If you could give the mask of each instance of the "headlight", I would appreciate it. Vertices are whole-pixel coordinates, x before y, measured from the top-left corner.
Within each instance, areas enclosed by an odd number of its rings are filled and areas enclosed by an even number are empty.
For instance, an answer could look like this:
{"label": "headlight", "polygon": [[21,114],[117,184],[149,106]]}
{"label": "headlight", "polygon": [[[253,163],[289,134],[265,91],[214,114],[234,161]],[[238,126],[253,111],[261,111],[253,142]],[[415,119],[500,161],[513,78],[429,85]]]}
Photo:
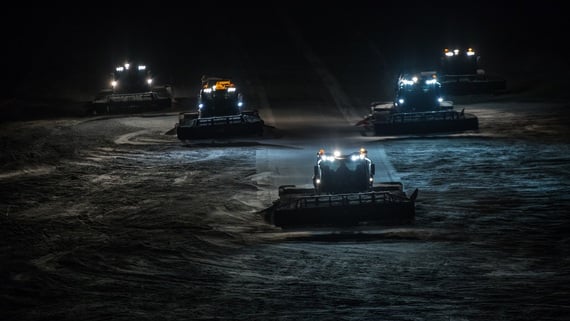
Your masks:
{"label": "headlight", "polygon": [[114,80],[112,82],[111,80],[111,85],[113,88],[117,86],[118,82]]}

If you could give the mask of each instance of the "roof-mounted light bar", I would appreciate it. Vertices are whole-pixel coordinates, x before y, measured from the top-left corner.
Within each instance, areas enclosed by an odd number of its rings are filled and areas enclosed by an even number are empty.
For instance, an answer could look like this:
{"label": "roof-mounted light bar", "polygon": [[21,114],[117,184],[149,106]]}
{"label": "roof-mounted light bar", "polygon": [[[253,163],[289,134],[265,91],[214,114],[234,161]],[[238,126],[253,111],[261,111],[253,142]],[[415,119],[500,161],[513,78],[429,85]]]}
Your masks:
{"label": "roof-mounted light bar", "polygon": [[[444,49],[444,55],[448,57],[458,56],[461,52],[459,49],[455,49],[452,51],[451,52],[448,48]],[[473,48],[469,48],[465,51],[465,55],[469,56],[473,56],[476,54]]]}

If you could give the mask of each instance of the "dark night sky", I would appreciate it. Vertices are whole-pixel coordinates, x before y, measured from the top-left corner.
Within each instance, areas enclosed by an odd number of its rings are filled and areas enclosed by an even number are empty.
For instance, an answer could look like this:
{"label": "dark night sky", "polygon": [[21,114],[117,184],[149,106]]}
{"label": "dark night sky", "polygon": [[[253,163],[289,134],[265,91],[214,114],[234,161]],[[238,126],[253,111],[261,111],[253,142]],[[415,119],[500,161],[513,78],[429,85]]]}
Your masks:
{"label": "dark night sky", "polygon": [[[82,4],[82,8],[51,7],[23,8],[5,11],[1,26],[4,31],[3,65],[10,80],[5,97],[34,94],[40,96],[55,92],[64,96],[89,96],[106,84],[106,75],[119,63],[127,59],[139,59],[149,65],[161,82],[197,82],[197,76],[220,64],[225,59],[235,59],[235,42],[241,43],[246,50],[270,55],[279,51],[280,46],[288,46],[293,42],[283,26],[284,16],[294,23],[317,52],[334,56],[337,49],[355,42],[362,42],[379,50],[387,63],[393,66],[419,64],[434,60],[444,46],[470,45],[485,53],[484,58],[499,65],[506,61],[514,61],[513,69],[540,64],[543,57],[551,61],[561,61],[563,44],[557,36],[568,28],[567,18],[563,17],[562,2],[537,2],[533,5],[522,2],[508,7],[496,1],[428,2],[389,2],[369,1],[351,5],[335,6],[329,3],[297,5],[277,3],[260,7],[241,2],[242,6],[198,6],[190,2],[185,5],[162,5],[158,2],[138,7],[119,5],[115,3]],[[564,63],[558,67],[568,68],[568,64]]]}

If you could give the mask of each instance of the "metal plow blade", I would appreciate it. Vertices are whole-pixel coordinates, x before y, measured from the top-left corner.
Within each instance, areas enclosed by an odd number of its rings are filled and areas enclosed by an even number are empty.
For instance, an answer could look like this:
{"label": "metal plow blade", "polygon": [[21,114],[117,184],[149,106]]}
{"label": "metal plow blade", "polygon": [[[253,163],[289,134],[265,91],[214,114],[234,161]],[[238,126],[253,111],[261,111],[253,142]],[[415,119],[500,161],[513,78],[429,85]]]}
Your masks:
{"label": "metal plow blade", "polygon": [[214,138],[229,138],[231,137],[263,135],[264,122],[258,117],[245,114],[240,115],[224,116],[192,119],[187,122],[180,123],[177,127],[177,137],[182,140],[189,139]]}
{"label": "metal plow blade", "polygon": [[463,109],[461,112],[453,111],[435,111],[411,113],[402,113],[396,114],[385,120],[379,121],[373,123],[375,135],[415,134],[422,134],[436,132],[457,132],[471,130],[477,130],[479,126],[478,118],[474,114],[465,113]]}
{"label": "metal plow blade", "polygon": [[402,194],[389,192],[370,192],[364,193],[305,196],[277,202],[266,217],[271,223],[282,228],[297,227],[332,226],[351,226],[372,223],[377,223],[385,225],[406,224],[413,222],[415,218],[415,207],[414,200],[409,198]]}
{"label": "metal plow blade", "polygon": [[158,110],[170,108],[172,103],[171,99],[169,97],[159,96],[152,92],[146,92],[144,93],[114,94],[109,96],[106,104],[108,113],[133,112]]}

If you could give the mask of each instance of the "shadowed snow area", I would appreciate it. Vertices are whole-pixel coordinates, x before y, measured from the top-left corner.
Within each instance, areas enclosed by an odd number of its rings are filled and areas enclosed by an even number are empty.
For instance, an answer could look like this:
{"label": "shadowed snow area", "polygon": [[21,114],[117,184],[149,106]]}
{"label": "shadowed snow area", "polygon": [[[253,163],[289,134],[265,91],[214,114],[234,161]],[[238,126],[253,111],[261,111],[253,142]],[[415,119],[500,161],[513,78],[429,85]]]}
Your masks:
{"label": "shadowed snow area", "polygon": [[[311,111],[290,105],[285,114],[274,106],[272,125],[283,134],[278,137],[181,142],[169,132],[177,121],[177,114],[36,121],[1,124],[2,164],[0,175],[2,201],[0,211],[3,309],[2,320],[104,320],[184,320],[191,319],[290,320],[403,320],[420,319],[443,320],[563,320],[568,313],[568,238],[570,198],[570,153],[566,104],[512,101],[465,104],[466,109],[480,117],[479,132],[399,137],[362,137],[342,115],[323,118],[318,115],[327,105]],[[354,151],[364,146],[377,166],[377,181],[401,181],[408,192],[419,187],[416,222],[410,226],[282,230],[265,222],[260,213],[275,201],[279,184],[311,186],[312,166],[318,149]]]}
{"label": "shadowed snow area", "polygon": [[[2,60],[3,84],[0,99],[0,321],[154,321],[158,320],[399,321],[568,321],[570,316],[570,97],[566,78],[570,73],[565,43],[569,20],[564,2],[518,2],[514,5],[478,2],[374,2],[291,5],[287,2],[221,4],[210,2],[195,4],[154,3],[123,6],[119,3],[76,6],[4,6]],[[310,188],[318,150],[352,152],[364,147],[376,167],[376,182],[401,182],[407,195],[418,189],[414,223],[389,226],[366,224],[349,227],[283,229],[266,222],[264,213],[275,205],[281,184]],[[442,97],[457,109],[478,116],[479,129],[469,132],[389,136],[362,136],[356,124],[369,114],[372,101],[391,105],[401,73],[439,70],[444,48],[474,48],[481,64],[474,73],[507,80],[505,93]],[[244,109],[258,111],[265,123],[263,137],[178,140],[175,127],[181,112],[196,112],[202,76],[229,77],[243,94]],[[173,96],[172,106],[158,112],[134,110],[128,98],[121,99],[131,114],[100,114],[109,104],[93,110],[92,101],[105,102],[100,92],[123,91],[123,82],[113,83],[112,73],[126,62],[145,65],[145,84],[168,87]]]}

